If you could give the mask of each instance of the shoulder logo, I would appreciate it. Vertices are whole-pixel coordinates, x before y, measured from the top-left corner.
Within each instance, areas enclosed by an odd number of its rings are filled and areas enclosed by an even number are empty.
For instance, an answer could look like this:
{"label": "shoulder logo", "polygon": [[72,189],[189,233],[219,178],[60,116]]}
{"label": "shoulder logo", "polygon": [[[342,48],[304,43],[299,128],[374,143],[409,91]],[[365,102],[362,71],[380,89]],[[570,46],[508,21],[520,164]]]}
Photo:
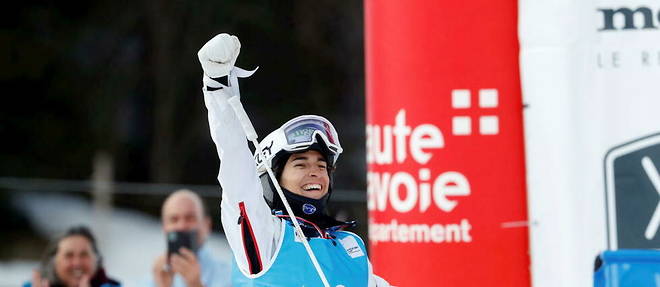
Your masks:
{"label": "shoulder logo", "polygon": [[352,258],[355,258],[360,257],[365,255],[363,250],[362,249],[358,244],[355,238],[351,236],[348,236],[348,237],[341,239],[340,238],[340,242],[346,251],[348,255]]}

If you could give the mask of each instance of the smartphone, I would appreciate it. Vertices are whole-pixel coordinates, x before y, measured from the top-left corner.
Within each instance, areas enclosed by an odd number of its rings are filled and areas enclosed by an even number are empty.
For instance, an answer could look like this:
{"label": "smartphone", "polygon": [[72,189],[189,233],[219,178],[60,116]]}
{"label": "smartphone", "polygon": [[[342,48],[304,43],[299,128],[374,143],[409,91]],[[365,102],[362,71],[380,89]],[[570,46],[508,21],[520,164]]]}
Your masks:
{"label": "smartphone", "polygon": [[184,247],[190,250],[195,253],[198,249],[197,242],[197,232],[193,231],[176,231],[172,232],[167,232],[167,242],[168,256],[174,253],[179,253],[179,249]]}

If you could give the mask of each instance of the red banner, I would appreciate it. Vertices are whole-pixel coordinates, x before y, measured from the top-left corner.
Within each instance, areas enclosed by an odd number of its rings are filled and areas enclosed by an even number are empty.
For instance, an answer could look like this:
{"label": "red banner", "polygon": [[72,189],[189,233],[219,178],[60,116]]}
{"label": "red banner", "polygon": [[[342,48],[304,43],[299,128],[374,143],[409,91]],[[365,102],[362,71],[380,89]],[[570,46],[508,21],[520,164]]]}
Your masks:
{"label": "red banner", "polygon": [[519,79],[516,1],[383,1],[365,0],[368,175],[369,223],[370,256],[376,273],[396,286],[530,286],[524,158],[522,130],[522,106]]}

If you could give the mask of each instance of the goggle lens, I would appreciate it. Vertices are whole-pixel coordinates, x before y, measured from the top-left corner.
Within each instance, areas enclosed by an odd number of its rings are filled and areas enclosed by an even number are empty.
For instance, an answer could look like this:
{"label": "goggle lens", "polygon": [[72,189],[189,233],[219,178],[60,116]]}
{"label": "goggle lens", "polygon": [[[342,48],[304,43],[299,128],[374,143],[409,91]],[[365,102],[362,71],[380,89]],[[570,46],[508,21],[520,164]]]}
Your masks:
{"label": "goggle lens", "polygon": [[297,122],[284,129],[285,136],[288,144],[293,145],[303,143],[310,143],[310,144],[314,141],[313,137],[316,131],[320,132],[326,137],[330,144],[336,145],[335,136],[332,128],[329,123],[317,120],[309,119]]}

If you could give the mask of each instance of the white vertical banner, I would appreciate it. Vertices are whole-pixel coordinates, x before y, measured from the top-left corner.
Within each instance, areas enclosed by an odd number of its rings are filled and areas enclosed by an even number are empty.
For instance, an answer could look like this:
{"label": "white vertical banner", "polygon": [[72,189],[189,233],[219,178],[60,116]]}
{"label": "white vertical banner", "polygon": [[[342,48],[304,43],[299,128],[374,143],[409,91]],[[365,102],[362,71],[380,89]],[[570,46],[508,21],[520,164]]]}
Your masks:
{"label": "white vertical banner", "polygon": [[636,248],[660,248],[658,229],[660,222],[660,70],[660,1],[602,0],[519,0],[519,29],[522,91],[525,106],[524,119],[527,170],[532,282],[534,287],[579,286],[592,286],[594,259],[599,252],[607,249]]}

